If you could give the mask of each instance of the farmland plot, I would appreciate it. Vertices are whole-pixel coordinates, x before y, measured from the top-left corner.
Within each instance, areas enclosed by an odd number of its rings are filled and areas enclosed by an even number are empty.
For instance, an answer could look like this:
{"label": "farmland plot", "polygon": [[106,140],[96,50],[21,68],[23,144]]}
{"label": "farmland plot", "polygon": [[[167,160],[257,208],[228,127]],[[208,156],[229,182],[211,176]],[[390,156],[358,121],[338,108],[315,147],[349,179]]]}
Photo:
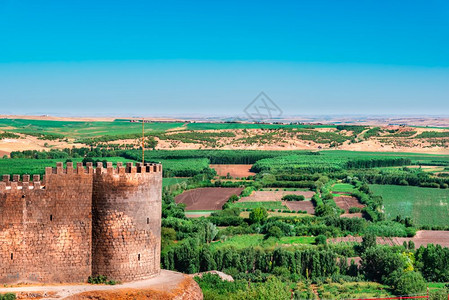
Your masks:
{"label": "farmland plot", "polygon": [[175,203],[182,203],[186,204],[186,210],[221,210],[223,206],[227,201],[231,195],[239,195],[244,188],[199,188],[195,189],[189,190],[175,197]]}
{"label": "farmland plot", "polygon": [[315,214],[315,208],[313,204],[310,200],[305,200],[307,201],[287,201],[283,202],[290,210],[294,211],[298,211],[298,210],[302,211],[306,211],[309,214]]}
{"label": "farmland plot", "polygon": [[384,201],[385,211],[387,219],[392,219],[399,215],[403,217],[411,217],[413,221],[416,225],[447,225],[449,222],[449,190],[441,189],[406,186],[384,185],[370,185],[371,190],[377,195],[381,195]]}
{"label": "farmland plot", "polygon": [[[443,247],[449,247],[449,231],[439,231],[421,230],[416,233],[415,237],[410,238],[400,237],[377,237],[377,244],[383,244],[393,246],[398,245],[402,245],[404,241],[408,243],[409,241],[413,241],[416,247],[425,246],[428,244],[437,244]],[[344,237],[341,237],[330,239],[329,240],[330,243],[350,242],[358,243],[362,243],[362,237],[358,236],[348,236]]]}
{"label": "farmland plot", "polygon": [[312,191],[254,191],[250,196],[246,197],[242,197],[239,201],[240,202],[249,202],[256,201],[254,202],[267,201],[281,201],[281,200],[283,196],[292,194],[297,195],[302,195],[307,199],[309,199],[316,193]]}
{"label": "farmland plot", "polygon": [[348,213],[350,208],[353,207],[363,208],[365,206],[359,202],[357,198],[350,196],[340,196],[338,197],[334,197],[334,200],[338,207],[339,207],[344,210],[345,210],[346,213]]}
{"label": "farmland plot", "polygon": [[215,169],[217,173],[217,175],[222,176],[227,176],[228,174],[232,177],[246,177],[255,175],[257,173],[251,172],[250,171],[250,170],[252,166],[251,164],[212,164],[211,163],[210,168]]}

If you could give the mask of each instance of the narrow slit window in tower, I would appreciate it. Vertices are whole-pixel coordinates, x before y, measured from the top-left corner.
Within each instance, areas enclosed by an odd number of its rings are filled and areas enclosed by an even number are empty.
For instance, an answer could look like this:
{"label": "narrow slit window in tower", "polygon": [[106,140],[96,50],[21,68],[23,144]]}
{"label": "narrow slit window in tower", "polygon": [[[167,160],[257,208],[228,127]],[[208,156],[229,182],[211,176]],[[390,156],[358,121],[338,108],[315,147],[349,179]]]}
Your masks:
{"label": "narrow slit window in tower", "polygon": [[147,224],[149,224],[150,219],[148,217],[147,220]]}
{"label": "narrow slit window in tower", "polygon": [[138,254],[138,261],[140,261],[140,254]]}
{"label": "narrow slit window in tower", "polygon": [[53,221],[53,217],[54,216],[50,215],[50,221]]}
{"label": "narrow slit window in tower", "polygon": [[11,253],[11,260],[13,260],[13,253]]}

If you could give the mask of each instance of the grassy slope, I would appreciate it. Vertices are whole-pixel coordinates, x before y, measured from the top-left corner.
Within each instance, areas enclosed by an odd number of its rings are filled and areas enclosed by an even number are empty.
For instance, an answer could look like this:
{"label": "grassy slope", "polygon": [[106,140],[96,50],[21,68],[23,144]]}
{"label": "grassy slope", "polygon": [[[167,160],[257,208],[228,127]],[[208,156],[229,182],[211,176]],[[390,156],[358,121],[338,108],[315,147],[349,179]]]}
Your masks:
{"label": "grassy slope", "polygon": [[394,218],[398,215],[411,217],[417,225],[447,225],[449,222],[449,190],[405,186],[383,185],[371,185],[370,189],[377,195],[383,196],[386,215],[388,219]]}

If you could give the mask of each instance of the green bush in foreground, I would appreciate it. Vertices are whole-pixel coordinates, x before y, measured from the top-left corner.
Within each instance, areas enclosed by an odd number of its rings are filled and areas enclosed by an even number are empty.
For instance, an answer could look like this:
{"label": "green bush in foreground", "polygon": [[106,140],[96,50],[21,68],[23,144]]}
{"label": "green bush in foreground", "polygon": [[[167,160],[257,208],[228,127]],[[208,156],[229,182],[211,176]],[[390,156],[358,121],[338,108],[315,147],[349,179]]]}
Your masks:
{"label": "green bush in foreground", "polygon": [[421,273],[413,271],[403,272],[399,276],[393,273],[391,276],[393,276],[392,285],[394,289],[395,294],[400,295],[412,295],[421,293],[425,292],[426,288],[426,283]]}
{"label": "green bush in foreground", "polygon": [[16,299],[16,295],[12,293],[7,293],[5,294],[0,294],[0,300],[14,300]]}
{"label": "green bush in foreground", "polygon": [[114,280],[108,280],[107,276],[101,275],[99,275],[95,277],[89,276],[88,281],[88,283],[93,284],[103,284],[112,285],[116,285],[118,282]]}
{"label": "green bush in foreground", "polygon": [[225,281],[221,280],[218,275],[212,274],[203,274],[203,277],[194,277],[204,293],[204,299],[224,300],[251,299],[266,299],[279,300],[290,299],[291,293],[287,284],[277,277],[271,276],[264,282],[254,282],[249,285],[247,281],[241,280],[237,280],[233,282]]}

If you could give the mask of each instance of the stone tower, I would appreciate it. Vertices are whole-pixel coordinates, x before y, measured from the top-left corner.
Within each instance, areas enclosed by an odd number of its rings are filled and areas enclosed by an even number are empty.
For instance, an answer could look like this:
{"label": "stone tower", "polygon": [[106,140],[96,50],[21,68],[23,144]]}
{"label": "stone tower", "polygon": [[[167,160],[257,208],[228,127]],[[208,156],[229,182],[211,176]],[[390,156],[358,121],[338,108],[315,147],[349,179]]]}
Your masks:
{"label": "stone tower", "polygon": [[140,163],[134,166],[130,162],[124,167],[119,164],[115,170],[110,162],[105,170],[99,162],[93,180],[92,223],[92,276],[105,275],[112,280],[127,281],[145,279],[160,273],[160,249],[161,213],[162,165],[150,164],[144,165]]}
{"label": "stone tower", "polygon": [[56,282],[85,282],[89,276],[105,275],[114,280],[125,281],[144,279],[160,273],[160,245],[162,166],[155,164],[138,164],[134,167],[131,162],[124,167],[119,162],[115,169],[110,162],[105,169],[100,163],[95,170],[90,162],[85,169],[80,162],[75,169],[70,161],[64,169],[62,163],[57,163],[56,168],[47,167],[42,182],[39,175],[29,176],[14,175],[12,179],[7,174],[0,183],[0,283],[35,282],[51,283]]}

